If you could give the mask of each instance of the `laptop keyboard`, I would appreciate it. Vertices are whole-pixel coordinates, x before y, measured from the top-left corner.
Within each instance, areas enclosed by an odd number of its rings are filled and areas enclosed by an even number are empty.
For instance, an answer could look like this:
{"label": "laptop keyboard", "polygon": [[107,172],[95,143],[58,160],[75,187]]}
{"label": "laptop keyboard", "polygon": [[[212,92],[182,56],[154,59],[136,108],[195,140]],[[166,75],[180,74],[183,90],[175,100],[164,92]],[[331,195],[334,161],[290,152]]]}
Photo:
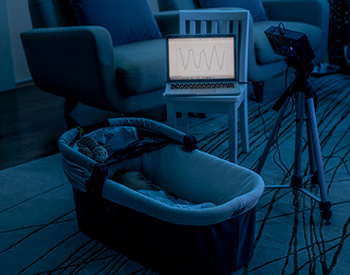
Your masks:
{"label": "laptop keyboard", "polygon": [[215,82],[211,83],[189,83],[175,84],[171,84],[171,89],[201,89],[220,88],[235,88],[234,83],[230,82]]}

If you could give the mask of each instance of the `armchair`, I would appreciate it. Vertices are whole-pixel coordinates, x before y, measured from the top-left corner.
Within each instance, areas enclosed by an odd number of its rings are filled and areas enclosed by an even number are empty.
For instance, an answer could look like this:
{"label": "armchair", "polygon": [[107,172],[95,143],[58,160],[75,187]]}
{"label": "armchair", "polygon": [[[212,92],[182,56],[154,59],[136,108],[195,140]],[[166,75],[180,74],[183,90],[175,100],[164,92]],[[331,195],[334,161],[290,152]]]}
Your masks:
{"label": "armchair", "polygon": [[[264,34],[264,30],[273,25],[278,26],[279,22],[283,22],[286,28],[306,33],[316,56],[313,61],[315,65],[321,62],[327,51],[329,15],[329,5],[327,0],[261,0],[268,20],[263,21],[253,22],[252,16],[250,19],[248,61],[248,78],[253,84],[255,88],[255,95],[258,101],[262,101],[264,82],[268,82],[272,83],[278,78],[282,76],[288,66],[284,61],[284,57],[274,54]],[[199,0],[158,0],[159,7],[160,11],[171,10],[195,9],[200,8]]]}
{"label": "armchair", "polygon": [[[142,41],[114,46],[110,33],[106,28],[99,26],[79,26],[78,22],[69,0],[29,0],[29,6],[33,29],[21,33],[21,37],[30,72],[34,83],[42,90],[66,98],[65,116],[70,127],[73,122],[70,113],[78,102],[98,108],[123,114],[138,112],[159,106],[166,106],[162,97],[166,79],[165,56],[165,43],[163,38]],[[171,25],[167,20],[167,13],[159,13],[159,27],[165,36],[167,30],[171,31]]]}

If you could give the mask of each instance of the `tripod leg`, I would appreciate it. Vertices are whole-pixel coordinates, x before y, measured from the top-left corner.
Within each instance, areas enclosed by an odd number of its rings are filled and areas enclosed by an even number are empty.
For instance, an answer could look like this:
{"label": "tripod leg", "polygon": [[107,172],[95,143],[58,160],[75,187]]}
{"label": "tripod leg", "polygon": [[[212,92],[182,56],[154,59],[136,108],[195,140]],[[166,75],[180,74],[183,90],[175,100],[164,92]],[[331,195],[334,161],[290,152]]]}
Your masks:
{"label": "tripod leg", "polygon": [[315,160],[315,149],[312,137],[310,122],[308,118],[307,118],[306,122],[308,146],[309,162],[310,168],[311,182],[311,186],[312,188],[316,187],[317,181],[317,170]]}
{"label": "tripod leg", "polygon": [[267,142],[266,144],[262,155],[255,170],[258,174],[260,174],[265,163],[267,157],[269,153],[271,147],[274,142],[285,112],[288,105],[289,100],[289,96],[286,101],[284,103],[282,107],[279,112],[279,115],[275,124],[271,132]]}
{"label": "tripod leg", "polygon": [[294,167],[294,173],[292,177],[292,183],[291,185],[293,189],[293,195],[295,196],[294,200],[294,204],[296,204],[297,200],[297,196],[299,193],[299,189],[302,188],[302,177],[301,173],[302,155],[302,138],[303,140],[302,134],[303,130],[304,110],[304,101],[305,103],[304,95],[301,91],[296,94],[296,132],[295,145],[294,160],[295,158]]}
{"label": "tripod leg", "polygon": [[306,99],[306,114],[309,119],[311,136],[314,149],[315,162],[317,169],[317,178],[319,186],[320,186],[321,200],[320,204],[321,218],[326,220],[326,224],[328,224],[332,214],[330,210],[331,204],[328,200],[328,197],[326,187],[322,157],[320,144],[318,131],[315,112],[314,104],[312,96]]}

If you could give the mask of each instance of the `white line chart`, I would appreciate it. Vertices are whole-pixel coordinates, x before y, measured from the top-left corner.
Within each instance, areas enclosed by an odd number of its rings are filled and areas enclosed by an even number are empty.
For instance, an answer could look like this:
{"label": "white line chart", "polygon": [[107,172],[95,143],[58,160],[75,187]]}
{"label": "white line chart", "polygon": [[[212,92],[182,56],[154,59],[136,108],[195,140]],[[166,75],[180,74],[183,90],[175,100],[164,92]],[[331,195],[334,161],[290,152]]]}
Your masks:
{"label": "white line chart", "polygon": [[[204,65],[209,71],[213,68],[213,62],[216,61],[216,63],[214,63],[218,66],[219,70],[222,70],[224,66],[226,52],[224,50],[219,58],[219,54],[217,49],[215,45],[213,47],[210,54],[210,58],[208,60],[207,51],[209,50],[201,49],[199,53],[200,54],[195,54],[195,50],[191,48],[187,50],[187,54],[184,54],[183,49],[180,46],[179,49],[178,47],[181,58],[181,63],[185,71],[186,70],[187,70],[190,64],[193,64],[196,69],[201,69]],[[192,59],[192,63],[190,63],[191,61],[191,57]]]}

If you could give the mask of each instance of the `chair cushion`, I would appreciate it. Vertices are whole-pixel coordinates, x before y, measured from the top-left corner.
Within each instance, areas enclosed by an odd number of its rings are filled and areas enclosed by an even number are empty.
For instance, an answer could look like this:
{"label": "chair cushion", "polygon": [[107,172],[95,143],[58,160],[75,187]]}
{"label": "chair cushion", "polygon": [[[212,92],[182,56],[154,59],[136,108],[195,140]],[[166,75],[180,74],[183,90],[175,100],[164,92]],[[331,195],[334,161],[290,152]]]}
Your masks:
{"label": "chair cushion", "polygon": [[179,10],[187,10],[194,9],[199,7],[198,0],[158,0],[159,11]]}
{"label": "chair cushion", "polygon": [[116,74],[118,86],[124,95],[128,96],[165,88],[166,82],[166,44],[164,39],[153,39],[153,40],[131,43],[127,45],[121,45],[114,47],[114,58],[116,66]]}
{"label": "chair cushion", "polygon": [[117,0],[119,1],[111,0],[71,0],[72,6],[80,25],[95,25],[105,27],[111,34],[114,45],[117,45],[157,38],[162,37],[150,7],[147,0]]}
{"label": "chair cushion", "polygon": [[[262,22],[257,22],[253,25],[254,39],[256,56],[258,64],[266,64],[274,62],[285,59],[285,57],[274,53],[265,35],[264,31],[271,26],[278,26],[281,21],[260,21]],[[296,22],[283,22],[286,29],[288,29],[304,33],[306,34],[313,50],[316,52],[322,45],[322,30],[316,26],[304,23]]]}
{"label": "chair cushion", "polygon": [[208,8],[229,7],[235,7],[247,9],[249,10],[253,18],[254,22],[263,21],[263,20],[267,20],[264,8],[261,2],[261,0],[199,0],[200,7],[203,8]]}

